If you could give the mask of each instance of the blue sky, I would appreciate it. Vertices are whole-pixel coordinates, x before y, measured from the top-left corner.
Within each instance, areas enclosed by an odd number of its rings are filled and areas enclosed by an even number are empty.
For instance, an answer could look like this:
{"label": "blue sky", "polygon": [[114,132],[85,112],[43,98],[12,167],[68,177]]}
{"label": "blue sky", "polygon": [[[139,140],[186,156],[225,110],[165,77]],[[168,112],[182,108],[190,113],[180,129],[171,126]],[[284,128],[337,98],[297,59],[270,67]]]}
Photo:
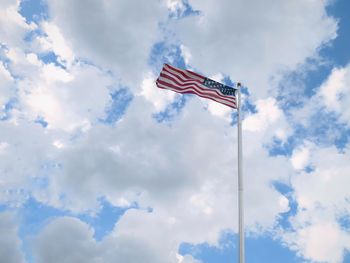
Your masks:
{"label": "blue sky", "polygon": [[91,1],[84,3],[77,0],[5,0],[0,5],[0,242],[0,261],[9,263],[60,262],[137,262],[212,263],[237,262],[237,200],[236,113],[226,106],[191,95],[181,95],[157,89],[154,82],[164,62],[193,70],[228,85],[243,82],[243,127],[245,198],[246,263],[275,262],[350,262],[350,177],[350,112],[348,108],[350,101],[350,4],[347,0],[324,1],[253,1],[211,0]]}

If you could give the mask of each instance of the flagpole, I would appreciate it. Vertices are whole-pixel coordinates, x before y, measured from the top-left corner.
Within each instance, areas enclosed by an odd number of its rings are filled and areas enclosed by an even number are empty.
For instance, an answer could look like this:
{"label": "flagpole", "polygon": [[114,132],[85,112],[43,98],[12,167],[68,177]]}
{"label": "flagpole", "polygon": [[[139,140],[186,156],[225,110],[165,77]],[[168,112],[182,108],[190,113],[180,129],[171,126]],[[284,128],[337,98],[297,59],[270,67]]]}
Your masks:
{"label": "flagpole", "polygon": [[242,165],[242,133],[241,110],[241,83],[237,83],[238,102],[237,113],[237,118],[238,146],[238,206],[239,214],[238,212],[239,232],[239,263],[244,263],[245,261],[245,257],[244,252],[245,248],[244,243],[244,220],[243,197],[243,188]]}

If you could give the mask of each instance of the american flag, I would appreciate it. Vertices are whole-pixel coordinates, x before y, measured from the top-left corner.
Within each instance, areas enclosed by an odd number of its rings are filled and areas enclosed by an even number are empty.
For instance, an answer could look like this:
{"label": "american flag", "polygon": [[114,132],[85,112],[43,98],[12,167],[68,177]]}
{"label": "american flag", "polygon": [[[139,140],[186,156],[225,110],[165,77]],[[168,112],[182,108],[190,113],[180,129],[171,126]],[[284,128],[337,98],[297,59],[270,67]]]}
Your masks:
{"label": "american flag", "polygon": [[164,64],[163,68],[156,82],[157,87],[174,91],[179,93],[186,94],[195,94],[201,97],[210,99],[228,106],[237,109],[236,98],[236,93],[237,89],[233,88],[210,79],[202,76],[194,72],[187,70],[180,69],[167,64]]}

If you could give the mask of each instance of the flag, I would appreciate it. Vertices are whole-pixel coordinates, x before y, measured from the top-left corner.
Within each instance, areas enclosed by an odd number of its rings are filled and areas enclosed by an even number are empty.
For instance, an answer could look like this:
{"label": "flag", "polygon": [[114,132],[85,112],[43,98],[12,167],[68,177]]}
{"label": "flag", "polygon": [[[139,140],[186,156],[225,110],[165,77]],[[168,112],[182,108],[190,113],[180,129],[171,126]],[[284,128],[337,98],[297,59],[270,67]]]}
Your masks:
{"label": "flag", "polygon": [[187,70],[180,69],[167,64],[164,64],[163,68],[156,82],[157,87],[174,91],[178,93],[187,94],[195,94],[201,97],[210,99],[223,104],[230,107],[237,109],[236,97],[236,93],[237,89],[233,88],[210,79],[200,75],[194,72]]}

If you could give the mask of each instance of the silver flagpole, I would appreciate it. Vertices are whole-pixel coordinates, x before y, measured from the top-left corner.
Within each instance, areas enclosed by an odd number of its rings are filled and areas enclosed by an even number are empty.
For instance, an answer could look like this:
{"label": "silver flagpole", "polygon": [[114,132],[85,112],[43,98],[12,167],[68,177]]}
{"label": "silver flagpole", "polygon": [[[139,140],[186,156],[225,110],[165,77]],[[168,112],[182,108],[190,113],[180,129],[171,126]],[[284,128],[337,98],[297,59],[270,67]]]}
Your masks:
{"label": "silver flagpole", "polygon": [[245,261],[245,256],[244,249],[245,251],[244,242],[244,220],[243,197],[243,189],[242,166],[242,134],[241,111],[241,83],[237,83],[237,94],[238,100],[237,115],[238,145],[238,196],[239,224],[239,263],[244,263]]}

